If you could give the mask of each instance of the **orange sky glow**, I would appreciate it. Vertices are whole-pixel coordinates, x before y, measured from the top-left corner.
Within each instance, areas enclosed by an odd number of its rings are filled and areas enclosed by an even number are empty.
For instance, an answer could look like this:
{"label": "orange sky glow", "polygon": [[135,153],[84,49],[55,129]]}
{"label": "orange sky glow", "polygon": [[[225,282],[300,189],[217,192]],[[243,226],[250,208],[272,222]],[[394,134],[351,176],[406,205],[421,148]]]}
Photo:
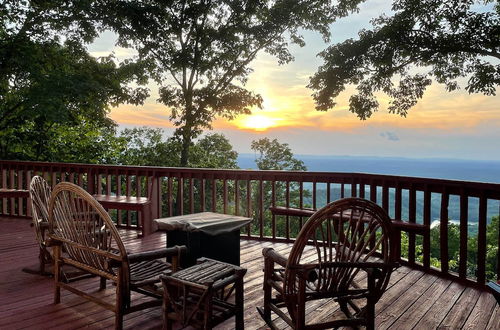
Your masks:
{"label": "orange sky glow", "polygon": [[[251,65],[253,70],[245,87],[263,97],[263,109],[253,109],[252,114],[239,117],[232,121],[219,118],[212,123],[213,131],[226,135],[237,152],[250,152],[251,141],[263,137],[276,138],[282,143],[288,143],[296,154],[361,155],[482,159],[500,160],[500,99],[496,96],[486,96],[479,94],[469,94],[463,89],[449,93],[442,85],[434,83],[428,88],[423,97],[409,112],[406,118],[386,112],[389,100],[384,94],[377,95],[381,109],[366,121],[361,121],[353,114],[348,111],[348,100],[355,90],[351,85],[337,99],[337,107],[326,112],[316,111],[312,93],[306,86],[321,62],[316,55],[327,46],[317,34],[305,33],[306,48],[290,46],[296,60],[281,67],[271,55],[261,54]],[[165,128],[166,134],[171,134],[174,128],[169,119],[169,109],[157,102],[157,86],[150,84],[151,95],[142,106],[122,105],[111,110],[109,116],[122,127],[147,126]],[[369,19],[387,10],[390,3],[383,0],[374,0],[364,4],[360,13],[339,21],[332,26],[332,43],[356,37],[357,31],[368,26]],[[95,56],[104,56],[112,50],[119,59],[134,56],[132,51],[120,48],[111,48],[113,36],[108,34],[95,44],[92,51]],[[460,84],[465,87],[467,77]]]}

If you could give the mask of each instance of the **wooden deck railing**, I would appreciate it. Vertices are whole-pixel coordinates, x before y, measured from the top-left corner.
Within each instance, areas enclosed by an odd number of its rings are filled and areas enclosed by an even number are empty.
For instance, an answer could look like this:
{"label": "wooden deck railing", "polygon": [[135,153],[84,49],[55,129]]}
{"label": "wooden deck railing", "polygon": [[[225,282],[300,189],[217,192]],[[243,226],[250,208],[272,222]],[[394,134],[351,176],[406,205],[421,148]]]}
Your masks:
{"label": "wooden deck railing", "polygon": [[[483,287],[487,280],[487,224],[500,213],[500,184],[356,173],[305,172],[177,168],[8,161],[0,161],[0,188],[28,189],[30,179],[34,174],[42,175],[53,185],[61,181],[69,181],[80,185],[92,193],[131,196],[148,196],[152,201],[153,214],[162,217],[205,211],[245,215],[255,219],[241,234],[250,239],[292,242],[307,217],[299,215],[302,209],[318,209],[330,201],[345,197],[355,196],[370,199],[383,207],[395,221],[404,241],[401,263]],[[25,198],[2,198],[0,202],[0,214],[11,216],[30,216],[29,204]],[[142,225],[134,212],[117,210],[112,213],[119,227],[137,228]],[[500,279],[500,236],[496,228],[497,237],[492,252],[496,251],[495,264],[488,267],[494,267],[495,278]],[[457,241],[452,240],[450,220],[457,220],[460,226]],[[477,252],[472,258],[472,272],[470,259],[472,247],[467,245],[477,231]],[[433,267],[431,247],[439,248],[438,267]],[[449,255],[450,245],[458,245],[458,256]],[[271,212],[270,208],[287,208],[290,212]],[[438,235],[431,235],[431,226],[439,225]],[[473,224],[477,224],[477,230],[467,229]]]}

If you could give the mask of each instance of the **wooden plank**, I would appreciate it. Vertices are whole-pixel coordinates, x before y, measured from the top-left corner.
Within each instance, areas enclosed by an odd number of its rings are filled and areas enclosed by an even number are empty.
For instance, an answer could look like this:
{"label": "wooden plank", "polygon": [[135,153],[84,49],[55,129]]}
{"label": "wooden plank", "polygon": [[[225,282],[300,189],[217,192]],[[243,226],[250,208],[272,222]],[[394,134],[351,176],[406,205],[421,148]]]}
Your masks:
{"label": "wooden plank", "polygon": [[380,311],[376,318],[376,325],[377,329],[385,329],[391,326],[394,321],[415,303],[416,298],[426,292],[432,284],[436,281],[436,277],[426,274],[425,274],[415,282],[406,282],[407,290],[403,292],[399,292],[396,300],[392,304],[383,307],[377,306]]}
{"label": "wooden plank", "polygon": [[436,301],[450,284],[450,280],[441,279],[437,279],[423,294],[418,297],[412,305],[404,311],[394,323],[390,326],[395,329],[412,329],[422,318],[429,310],[435,300]]}
{"label": "wooden plank", "polygon": [[422,330],[433,329],[437,328],[441,322],[451,309],[454,305],[462,293],[465,289],[465,287],[459,283],[453,282],[446,289],[438,298],[433,301],[429,302],[430,306],[428,310],[425,314],[425,317],[421,317],[420,321],[416,323],[414,329]]}
{"label": "wooden plank", "polygon": [[466,288],[462,294],[439,325],[438,328],[441,329],[461,329],[464,324],[468,318],[470,313],[474,307],[480,295],[479,291],[472,288]]}
{"label": "wooden plank", "polygon": [[497,305],[492,314],[489,321],[487,326],[486,329],[491,330],[498,330],[500,327],[500,306]]}
{"label": "wooden plank", "polygon": [[494,297],[488,292],[482,292],[477,302],[464,325],[461,329],[468,329],[472,330],[477,329],[485,329],[488,324],[491,315],[497,303]]}

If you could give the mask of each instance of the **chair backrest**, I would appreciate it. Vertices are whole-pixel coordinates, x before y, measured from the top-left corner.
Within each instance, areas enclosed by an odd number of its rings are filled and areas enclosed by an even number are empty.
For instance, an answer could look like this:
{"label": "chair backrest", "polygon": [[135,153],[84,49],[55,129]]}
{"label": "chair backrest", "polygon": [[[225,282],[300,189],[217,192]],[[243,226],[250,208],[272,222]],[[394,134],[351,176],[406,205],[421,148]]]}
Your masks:
{"label": "chair backrest", "polygon": [[54,187],[49,204],[49,223],[50,237],[62,242],[65,250],[74,265],[98,274],[115,275],[109,263],[110,259],[119,260],[124,260],[128,257],[125,248],[118,232],[108,213],[93,197],[82,188],[72,183],[62,182]]}
{"label": "chair backrest", "polygon": [[40,176],[34,176],[30,183],[30,197],[32,208],[32,214],[33,224],[35,231],[36,238],[40,245],[44,246],[45,244],[44,230],[41,228],[44,223],[48,224],[49,219],[48,210],[49,201],[51,194],[51,188],[44,179]]}
{"label": "chair backrest", "polygon": [[[326,267],[325,263],[338,262],[358,263],[362,262],[375,262],[390,265],[394,262],[395,252],[391,244],[391,221],[386,212],[376,204],[367,200],[358,198],[346,198],[331,203],[314,213],[303,226],[293,246],[287,262],[284,287],[285,295],[293,295],[297,293],[297,271],[315,264],[314,273],[308,285],[311,290],[318,292],[342,292],[348,289],[361,268],[338,268]],[[378,279],[375,286],[381,295],[387,286],[392,268],[381,269],[382,274]]]}

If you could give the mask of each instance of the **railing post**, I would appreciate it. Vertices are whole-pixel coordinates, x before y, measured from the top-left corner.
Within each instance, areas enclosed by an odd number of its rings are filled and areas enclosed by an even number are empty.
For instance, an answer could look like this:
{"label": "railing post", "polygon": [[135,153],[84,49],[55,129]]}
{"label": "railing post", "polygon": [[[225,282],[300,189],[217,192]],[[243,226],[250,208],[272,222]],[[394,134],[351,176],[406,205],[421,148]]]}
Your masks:
{"label": "railing post", "polygon": [[91,168],[89,167],[87,171],[87,191],[92,195],[96,193],[96,175],[95,171]]}

